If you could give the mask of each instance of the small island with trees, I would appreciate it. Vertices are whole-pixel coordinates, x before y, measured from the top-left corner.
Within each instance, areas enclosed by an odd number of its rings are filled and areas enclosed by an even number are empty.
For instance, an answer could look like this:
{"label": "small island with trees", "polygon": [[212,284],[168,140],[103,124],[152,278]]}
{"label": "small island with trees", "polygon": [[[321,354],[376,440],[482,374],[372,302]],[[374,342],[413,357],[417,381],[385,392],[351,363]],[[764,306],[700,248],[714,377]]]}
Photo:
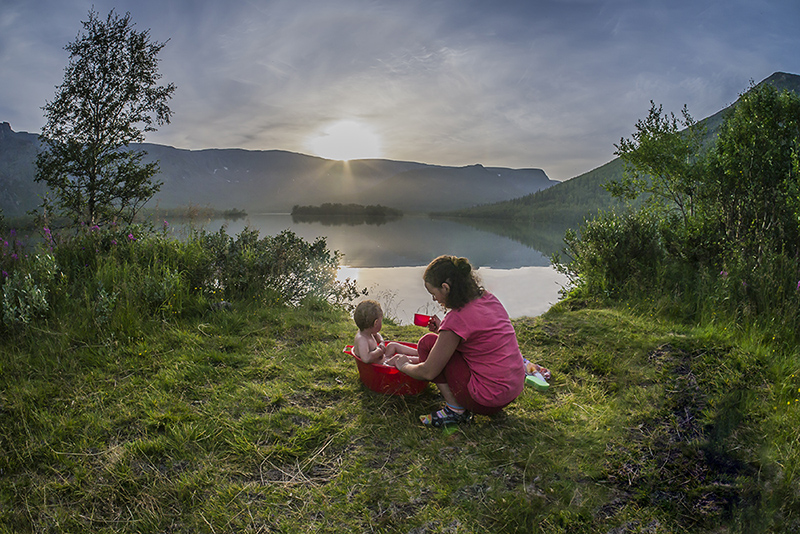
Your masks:
{"label": "small island with trees", "polygon": [[380,205],[368,205],[332,203],[325,203],[319,206],[293,206],[291,213],[294,222],[320,222],[324,224],[345,224],[349,225],[372,224],[378,225],[401,218],[404,213],[400,210]]}

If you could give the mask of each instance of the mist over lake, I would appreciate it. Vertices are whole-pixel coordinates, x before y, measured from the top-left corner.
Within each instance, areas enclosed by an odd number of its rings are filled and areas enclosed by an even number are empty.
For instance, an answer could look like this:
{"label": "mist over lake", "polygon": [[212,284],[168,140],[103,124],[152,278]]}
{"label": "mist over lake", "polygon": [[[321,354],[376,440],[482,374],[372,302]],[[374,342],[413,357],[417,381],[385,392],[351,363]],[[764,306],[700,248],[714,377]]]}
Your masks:
{"label": "mist over lake", "polygon": [[386,314],[403,324],[409,324],[414,312],[443,313],[423,287],[422,276],[425,266],[438,255],[447,254],[467,257],[477,270],[484,286],[501,300],[512,318],[540,315],[559,299],[559,291],[566,282],[566,277],[554,270],[548,257],[554,250],[540,251],[509,238],[450,220],[432,219],[425,216],[408,216],[381,224],[344,225],[294,221],[289,213],[252,214],[239,220],[215,219],[207,222],[205,229],[213,232],[225,225],[228,235],[235,236],[246,227],[258,230],[260,236],[273,235],[288,229],[309,242],[324,236],[329,249],[342,252],[340,277],[357,280],[358,286],[368,288],[370,298],[380,301]]}

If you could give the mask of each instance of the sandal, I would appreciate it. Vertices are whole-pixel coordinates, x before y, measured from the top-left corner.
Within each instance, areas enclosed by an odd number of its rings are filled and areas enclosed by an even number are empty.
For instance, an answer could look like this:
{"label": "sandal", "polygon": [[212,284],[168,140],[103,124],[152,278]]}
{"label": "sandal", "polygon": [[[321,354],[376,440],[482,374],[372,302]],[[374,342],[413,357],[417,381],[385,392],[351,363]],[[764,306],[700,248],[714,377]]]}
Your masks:
{"label": "sandal", "polygon": [[436,427],[440,427],[452,424],[468,423],[472,420],[472,415],[467,409],[462,413],[456,412],[446,405],[440,410],[428,415],[428,414],[420,416],[420,421],[425,425]]}

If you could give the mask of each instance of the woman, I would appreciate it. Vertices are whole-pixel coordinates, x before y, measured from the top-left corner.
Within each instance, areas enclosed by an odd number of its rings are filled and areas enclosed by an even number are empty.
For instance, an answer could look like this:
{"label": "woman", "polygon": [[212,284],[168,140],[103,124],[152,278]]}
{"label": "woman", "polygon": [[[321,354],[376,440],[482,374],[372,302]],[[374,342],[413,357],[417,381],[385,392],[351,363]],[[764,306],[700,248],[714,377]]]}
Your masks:
{"label": "woman", "polygon": [[444,409],[420,417],[423,424],[437,426],[470,421],[472,413],[489,415],[498,412],[513,401],[524,389],[525,371],[515,332],[505,309],[496,297],[482,288],[468,259],[451,256],[440,256],[432,261],[425,270],[423,277],[425,287],[435,301],[449,310],[442,321],[434,315],[428,328],[433,332],[422,337],[418,343],[419,363],[414,363],[405,355],[398,355],[393,363],[400,371],[414,378],[432,381],[437,385],[445,401]]}

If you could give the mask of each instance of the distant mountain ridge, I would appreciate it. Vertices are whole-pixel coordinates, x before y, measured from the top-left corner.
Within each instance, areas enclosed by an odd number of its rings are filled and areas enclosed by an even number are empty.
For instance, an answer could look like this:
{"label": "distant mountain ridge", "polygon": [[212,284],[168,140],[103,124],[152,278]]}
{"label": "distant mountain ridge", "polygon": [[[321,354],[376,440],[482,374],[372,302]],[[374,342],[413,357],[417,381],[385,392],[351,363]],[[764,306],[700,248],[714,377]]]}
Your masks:
{"label": "distant mountain ridge", "polygon": [[[623,164],[619,158],[615,158],[602,166],[560,183],[551,188],[506,201],[447,213],[445,215],[467,217],[513,219],[519,224],[532,224],[536,226],[553,221],[561,221],[564,226],[575,228],[583,222],[584,218],[594,216],[599,210],[607,210],[620,205],[602,186],[609,180],[622,178]],[[781,90],[787,90],[800,94],[800,76],[795,74],[776,72],[758,84],[770,84]],[[716,135],[726,116],[737,104],[733,104],[698,122],[706,128],[709,141]]]}
{"label": "distant mountain ridge", "polygon": [[[550,180],[542,169],[514,169],[482,166],[448,167],[412,162],[372,159],[341,162],[280,150],[257,151],[238,149],[185,150],[162,145],[144,143],[131,146],[135,150],[142,149],[147,152],[146,161],[158,160],[161,172],[156,178],[164,183],[161,190],[147,206],[168,208],[191,205],[221,209],[243,209],[249,212],[289,212],[295,204],[312,205],[326,203],[356,203],[368,205],[379,204],[409,212],[422,212],[457,209],[519,197],[551,186],[559,182]],[[36,154],[39,146],[38,135],[25,132],[14,132],[9,123],[0,123],[0,207],[6,216],[19,216],[40,205],[47,188],[34,182]]]}

